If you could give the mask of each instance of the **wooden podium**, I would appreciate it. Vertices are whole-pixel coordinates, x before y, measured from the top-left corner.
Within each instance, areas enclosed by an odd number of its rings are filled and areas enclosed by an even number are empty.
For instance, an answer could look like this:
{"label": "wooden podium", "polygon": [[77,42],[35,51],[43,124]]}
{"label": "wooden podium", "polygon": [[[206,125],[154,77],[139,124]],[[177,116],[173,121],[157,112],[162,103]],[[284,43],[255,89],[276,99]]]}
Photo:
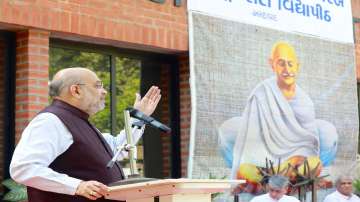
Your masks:
{"label": "wooden podium", "polygon": [[153,201],[162,202],[211,202],[211,193],[223,192],[229,190],[234,185],[244,183],[246,182],[243,180],[227,180],[205,179],[166,179],[162,180],[158,180],[150,181],[138,183],[123,185],[115,186],[110,187],[110,191],[105,198],[107,199],[118,200],[129,202],[155,202]]}

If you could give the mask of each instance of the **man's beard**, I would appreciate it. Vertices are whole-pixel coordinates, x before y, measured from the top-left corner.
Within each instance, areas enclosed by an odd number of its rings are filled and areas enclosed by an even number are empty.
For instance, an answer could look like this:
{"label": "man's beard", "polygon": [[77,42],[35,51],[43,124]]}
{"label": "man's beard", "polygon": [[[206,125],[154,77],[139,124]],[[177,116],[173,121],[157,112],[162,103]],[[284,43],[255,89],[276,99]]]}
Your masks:
{"label": "man's beard", "polygon": [[105,107],[105,101],[101,100],[99,101],[101,102],[91,104],[89,108],[91,110],[89,110],[91,114],[90,115],[96,114],[98,112],[104,109]]}

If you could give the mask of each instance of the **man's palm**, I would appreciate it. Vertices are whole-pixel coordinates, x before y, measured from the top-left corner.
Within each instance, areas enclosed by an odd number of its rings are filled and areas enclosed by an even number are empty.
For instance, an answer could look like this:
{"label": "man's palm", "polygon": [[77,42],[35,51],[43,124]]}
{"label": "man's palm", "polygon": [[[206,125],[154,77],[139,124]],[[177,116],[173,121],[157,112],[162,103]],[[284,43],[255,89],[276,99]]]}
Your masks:
{"label": "man's palm", "polygon": [[136,100],[135,98],[134,108],[140,111],[149,116],[154,112],[161,98],[160,89],[156,86],[152,86],[143,98],[138,94],[136,94]]}

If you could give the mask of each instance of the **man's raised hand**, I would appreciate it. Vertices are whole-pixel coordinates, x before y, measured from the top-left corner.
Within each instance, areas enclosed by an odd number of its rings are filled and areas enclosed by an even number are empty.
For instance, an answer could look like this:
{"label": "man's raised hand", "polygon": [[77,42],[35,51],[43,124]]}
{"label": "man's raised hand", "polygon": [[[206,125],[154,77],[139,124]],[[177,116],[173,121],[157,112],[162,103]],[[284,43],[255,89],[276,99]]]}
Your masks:
{"label": "man's raised hand", "polygon": [[156,86],[152,86],[148,91],[142,99],[140,95],[140,94],[137,93],[134,105],[134,108],[140,111],[149,116],[154,112],[161,98],[160,89]]}

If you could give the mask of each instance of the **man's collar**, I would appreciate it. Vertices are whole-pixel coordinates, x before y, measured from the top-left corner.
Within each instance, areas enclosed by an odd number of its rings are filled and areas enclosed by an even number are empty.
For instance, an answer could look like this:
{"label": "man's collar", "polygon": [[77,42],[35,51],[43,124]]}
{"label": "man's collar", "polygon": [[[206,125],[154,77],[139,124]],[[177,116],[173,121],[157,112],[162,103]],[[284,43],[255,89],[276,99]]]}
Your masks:
{"label": "man's collar", "polygon": [[83,119],[88,120],[89,116],[90,115],[85,112],[72,105],[71,105],[68,103],[64,101],[58,99],[54,99],[52,105],[57,106],[61,108],[65,109],[71,112],[77,116]]}
{"label": "man's collar", "polygon": [[276,202],[280,200],[281,198],[278,200],[272,198],[268,192],[267,194],[268,200],[269,198],[272,202]]}
{"label": "man's collar", "polygon": [[341,193],[337,190],[336,189],[336,194],[340,197],[346,200],[349,200],[353,195],[352,194],[349,196],[345,195]]}

